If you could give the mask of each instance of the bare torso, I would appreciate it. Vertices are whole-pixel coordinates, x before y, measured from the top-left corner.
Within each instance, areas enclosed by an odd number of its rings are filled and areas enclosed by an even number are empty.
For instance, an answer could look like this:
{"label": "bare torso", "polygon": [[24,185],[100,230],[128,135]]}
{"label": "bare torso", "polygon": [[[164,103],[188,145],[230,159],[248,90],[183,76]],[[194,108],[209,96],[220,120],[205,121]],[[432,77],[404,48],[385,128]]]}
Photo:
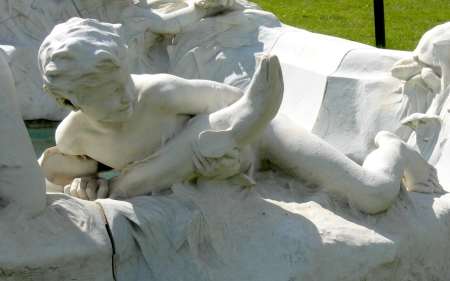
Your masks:
{"label": "bare torso", "polygon": [[145,79],[147,75],[141,75],[139,76],[132,76],[139,94],[134,113],[128,121],[119,125],[113,124],[100,124],[87,118],[81,111],[73,112],[67,117],[63,121],[58,127],[56,134],[56,141],[58,149],[65,154],[76,155],[85,155],[105,165],[118,170],[122,169],[129,163],[140,160],[149,156],[158,151],[160,147],[178,131],[182,128],[185,123],[189,118],[189,115],[181,114],[175,114],[172,112],[163,110],[151,102],[153,94],[157,94],[157,88],[149,84],[152,79]]}

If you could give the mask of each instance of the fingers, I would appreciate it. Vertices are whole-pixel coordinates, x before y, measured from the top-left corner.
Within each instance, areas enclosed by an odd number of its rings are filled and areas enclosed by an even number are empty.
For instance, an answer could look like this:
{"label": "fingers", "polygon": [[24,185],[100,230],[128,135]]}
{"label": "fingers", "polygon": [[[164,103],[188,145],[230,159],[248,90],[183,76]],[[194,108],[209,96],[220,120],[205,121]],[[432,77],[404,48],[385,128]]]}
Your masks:
{"label": "fingers", "polygon": [[98,179],[97,182],[98,186],[97,199],[102,199],[107,198],[109,192],[109,188],[108,181],[104,179]]}
{"label": "fingers", "polygon": [[[81,179],[78,185],[74,189],[75,194],[73,196],[77,197],[84,200],[88,200],[87,194],[86,193],[86,189],[89,182],[90,178],[81,178]],[[72,188],[71,191],[72,193]]]}
{"label": "fingers", "polygon": [[81,178],[75,178],[72,182],[70,186],[69,195],[76,197],[80,197],[78,195],[78,191],[80,188],[81,183],[86,184],[86,182],[81,180],[83,179]]}
{"label": "fingers", "polygon": [[213,159],[209,159],[203,156],[198,148],[198,144],[194,142],[192,145],[192,149],[194,154],[192,158],[193,163],[195,167],[200,174],[204,176],[208,176],[209,174],[213,169],[214,163]]}
{"label": "fingers", "polygon": [[196,156],[195,154],[192,158],[193,163],[196,171],[201,174],[204,174],[204,168]]}
{"label": "fingers", "polygon": [[98,199],[105,198],[108,196],[109,190],[108,182],[106,180],[89,177],[85,177],[83,178],[76,178],[68,185],[64,186],[64,193],[84,200],[90,200],[92,201]]}
{"label": "fingers", "polygon": [[192,147],[193,149],[193,154],[194,154],[192,158],[193,164],[198,174],[204,177],[215,179],[225,179],[238,173],[240,169],[240,150],[236,148],[231,149],[225,153],[223,157],[217,158],[213,158],[205,157],[201,154],[197,143],[193,143]]}
{"label": "fingers", "polygon": [[87,182],[81,178],[74,178],[70,184],[65,186],[64,189],[64,193],[78,198],[85,199],[87,198],[86,194],[81,189],[86,187]]}
{"label": "fingers", "polygon": [[98,187],[97,180],[95,179],[93,179],[89,181],[86,188],[86,193],[88,200],[93,201],[97,199],[97,191]]}

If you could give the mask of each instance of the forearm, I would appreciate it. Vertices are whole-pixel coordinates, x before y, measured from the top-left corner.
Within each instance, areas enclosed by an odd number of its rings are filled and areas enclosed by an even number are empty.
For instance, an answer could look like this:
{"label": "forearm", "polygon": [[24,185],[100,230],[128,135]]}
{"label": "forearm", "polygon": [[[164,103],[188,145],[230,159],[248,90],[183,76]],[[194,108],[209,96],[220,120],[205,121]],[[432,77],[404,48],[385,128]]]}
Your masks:
{"label": "forearm", "polygon": [[193,115],[214,112],[231,104],[240,98],[243,94],[242,90],[231,86],[216,82],[205,80],[188,80],[173,76],[166,75],[161,78],[159,87],[152,92],[157,94],[152,94],[153,104],[159,104],[162,109],[175,114],[189,114]]}
{"label": "forearm", "polygon": [[93,175],[97,173],[98,164],[95,160],[80,156],[67,155],[61,152],[56,147],[52,147],[47,149],[38,160],[38,162],[47,180],[52,183],[58,185],[63,186],[70,183],[74,178]]}
{"label": "forearm", "polygon": [[[117,177],[111,179],[110,183],[111,197],[120,199],[149,194],[170,188],[174,184],[187,179],[192,169],[189,163],[180,166],[181,162],[173,160],[166,160],[160,161],[167,158],[165,154],[155,159],[147,159],[135,164],[131,165]],[[173,153],[170,153],[175,160]]]}
{"label": "forearm", "polygon": [[176,34],[182,32],[185,27],[199,20],[208,14],[207,10],[196,6],[191,3],[189,6],[173,12],[166,14],[159,13],[152,11],[154,10],[137,8],[133,7],[133,10],[129,10],[124,16],[133,20],[139,20],[140,24],[144,23],[148,29],[155,33],[164,34]]}

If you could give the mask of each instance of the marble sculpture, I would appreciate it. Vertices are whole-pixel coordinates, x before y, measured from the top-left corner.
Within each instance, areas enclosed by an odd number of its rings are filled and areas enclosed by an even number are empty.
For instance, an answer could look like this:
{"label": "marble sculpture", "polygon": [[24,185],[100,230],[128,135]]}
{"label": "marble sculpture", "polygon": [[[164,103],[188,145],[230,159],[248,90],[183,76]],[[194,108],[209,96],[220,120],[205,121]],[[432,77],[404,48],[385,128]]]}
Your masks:
{"label": "marble sculpture", "polygon": [[[38,80],[31,64],[26,74],[43,83],[46,95],[53,100],[44,116],[62,117],[65,111],[53,107],[57,103],[70,112],[56,129],[56,146],[47,149],[37,162],[23,122],[25,108],[34,103],[22,99],[32,92],[20,81],[27,58],[19,56],[23,44],[2,45],[0,55],[0,237],[0,280],[368,280],[448,280],[450,251],[450,206],[446,141],[450,68],[450,23],[440,25],[425,33],[414,52],[385,51],[331,37],[314,34],[282,25],[274,16],[251,3],[239,0],[161,1],[116,1],[106,4],[101,1],[3,1],[4,11],[18,15],[5,21],[38,22],[47,27],[45,36],[37,36],[29,48],[38,57]],[[50,12],[44,8],[53,3],[59,12],[43,20]],[[331,44],[335,52],[312,55]],[[15,26],[12,32],[18,39],[23,30]],[[292,46],[301,47],[297,54]]]}

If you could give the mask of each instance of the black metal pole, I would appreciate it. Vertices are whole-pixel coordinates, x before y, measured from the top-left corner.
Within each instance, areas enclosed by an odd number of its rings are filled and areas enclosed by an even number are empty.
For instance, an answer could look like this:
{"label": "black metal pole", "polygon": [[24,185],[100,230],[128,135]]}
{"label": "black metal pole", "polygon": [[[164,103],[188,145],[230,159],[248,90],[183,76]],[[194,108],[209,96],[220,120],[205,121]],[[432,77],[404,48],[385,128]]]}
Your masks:
{"label": "black metal pole", "polygon": [[385,33],[385,29],[384,8],[384,1],[382,0],[374,0],[374,12],[375,32],[376,46],[378,47],[385,48],[386,46]]}

